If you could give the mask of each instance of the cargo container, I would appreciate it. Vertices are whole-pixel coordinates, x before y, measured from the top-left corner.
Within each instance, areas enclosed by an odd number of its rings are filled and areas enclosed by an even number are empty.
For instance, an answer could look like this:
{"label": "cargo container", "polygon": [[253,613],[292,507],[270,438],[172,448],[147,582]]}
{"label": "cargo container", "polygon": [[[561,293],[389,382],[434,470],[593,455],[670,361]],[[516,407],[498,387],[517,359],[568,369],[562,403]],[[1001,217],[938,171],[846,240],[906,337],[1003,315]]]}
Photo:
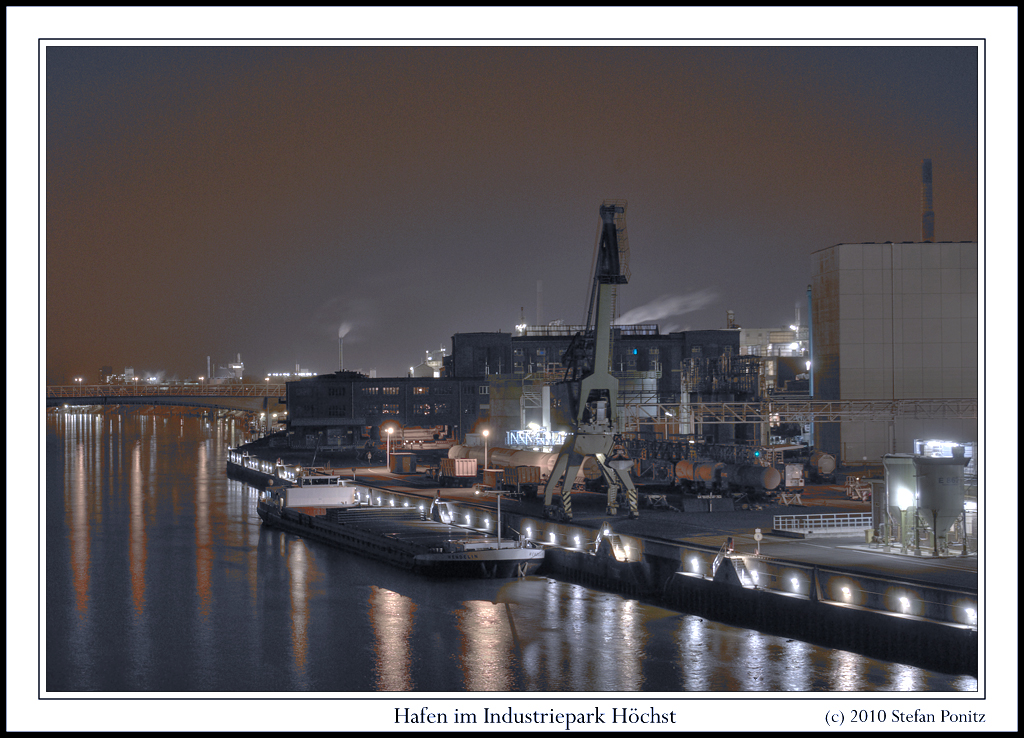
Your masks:
{"label": "cargo container", "polygon": [[447,486],[468,486],[476,479],[477,471],[477,460],[469,458],[441,458],[440,463],[438,480],[440,484]]}
{"label": "cargo container", "polygon": [[504,489],[519,495],[529,495],[536,496],[542,481],[541,469],[536,466],[518,466],[505,469]]}
{"label": "cargo container", "polygon": [[390,453],[389,468],[392,473],[405,474],[412,474],[417,472],[417,456],[413,453]]}
{"label": "cargo container", "polygon": [[346,486],[341,484],[325,485],[307,485],[303,484],[300,486],[284,487],[284,506],[290,508],[321,508],[344,507],[358,504],[361,488],[357,486]]}
{"label": "cargo container", "polygon": [[483,469],[481,472],[480,481],[483,486],[488,489],[498,489],[502,487],[505,477],[505,470],[501,469]]}

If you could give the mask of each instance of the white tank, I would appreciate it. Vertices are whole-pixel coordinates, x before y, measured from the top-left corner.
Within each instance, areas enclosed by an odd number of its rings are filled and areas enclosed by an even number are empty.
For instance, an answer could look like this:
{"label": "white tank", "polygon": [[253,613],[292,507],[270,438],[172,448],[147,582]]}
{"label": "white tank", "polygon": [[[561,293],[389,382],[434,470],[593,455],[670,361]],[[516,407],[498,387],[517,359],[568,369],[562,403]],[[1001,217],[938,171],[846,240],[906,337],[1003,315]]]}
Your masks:
{"label": "white tank", "polygon": [[811,454],[809,461],[810,465],[817,468],[818,473],[825,475],[833,473],[836,467],[835,457],[823,451],[817,450]]}
{"label": "white tank", "polygon": [[917,478],[919,515],[928,527],[937,535],[940,548],[945,549],[945,537],[951,527],[963,511],[964,501],[964,471],[967,461],[961,454],[959,457],[914,457],[913,461]]}

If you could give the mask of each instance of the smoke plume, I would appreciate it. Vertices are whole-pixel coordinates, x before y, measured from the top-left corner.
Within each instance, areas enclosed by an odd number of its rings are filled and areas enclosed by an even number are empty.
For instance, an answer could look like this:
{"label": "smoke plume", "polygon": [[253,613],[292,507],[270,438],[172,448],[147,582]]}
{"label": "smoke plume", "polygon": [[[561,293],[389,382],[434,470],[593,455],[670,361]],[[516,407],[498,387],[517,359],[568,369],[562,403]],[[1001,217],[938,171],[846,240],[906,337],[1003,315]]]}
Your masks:
{"label": "smoke plume", "polygon": [[647,323],[655,323],[662,319],[681,315],[699,310],[711,303],[718,296],[713,289],[708,288],[699,291],[680,296],[663,295],[642,306],[629,310],[614,322],[620,325],[631,325]]}

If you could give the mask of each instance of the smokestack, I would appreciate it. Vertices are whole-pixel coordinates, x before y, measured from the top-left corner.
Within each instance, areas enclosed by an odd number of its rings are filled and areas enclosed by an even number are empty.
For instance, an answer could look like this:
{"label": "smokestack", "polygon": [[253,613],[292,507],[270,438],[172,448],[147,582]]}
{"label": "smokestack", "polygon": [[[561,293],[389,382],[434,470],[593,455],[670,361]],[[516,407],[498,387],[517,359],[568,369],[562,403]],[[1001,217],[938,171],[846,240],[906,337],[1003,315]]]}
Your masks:
{"label": "smokestack", "polygon": [[537,326],[543,325],[542,320],[542,281],[538,279],[537,284]]}
{"label": "smokestack", "polygon": [[343,354],[343,336],[339,335],[339,371],[344,371]]}
{"label": "smokestack", "polygon": [[922,166],[922,242],[932,242],[934,239],[934,218],[932,188],[932,164],[931,159],[924,159]]}
{"label": "smokestack", "polygon": [[209,355],[207,358],[207,379],[212,379],[211,368],[211,358]]}

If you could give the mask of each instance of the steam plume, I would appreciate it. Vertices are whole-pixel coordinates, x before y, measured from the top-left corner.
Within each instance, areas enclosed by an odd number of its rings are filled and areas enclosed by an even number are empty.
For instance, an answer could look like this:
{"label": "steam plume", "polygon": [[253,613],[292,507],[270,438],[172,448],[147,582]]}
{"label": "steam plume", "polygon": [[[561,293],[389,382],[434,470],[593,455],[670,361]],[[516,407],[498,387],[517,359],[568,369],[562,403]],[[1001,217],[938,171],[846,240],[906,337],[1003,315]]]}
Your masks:
{"label": "steam plume", "polygon": [[616,324],[627,325],[657,322],[664,318],[682,315],[702,309],[718,297],[713,289],[704,289],[699,291],[680,296],[663,295],[644,305],[628,311],[617,320]]}

